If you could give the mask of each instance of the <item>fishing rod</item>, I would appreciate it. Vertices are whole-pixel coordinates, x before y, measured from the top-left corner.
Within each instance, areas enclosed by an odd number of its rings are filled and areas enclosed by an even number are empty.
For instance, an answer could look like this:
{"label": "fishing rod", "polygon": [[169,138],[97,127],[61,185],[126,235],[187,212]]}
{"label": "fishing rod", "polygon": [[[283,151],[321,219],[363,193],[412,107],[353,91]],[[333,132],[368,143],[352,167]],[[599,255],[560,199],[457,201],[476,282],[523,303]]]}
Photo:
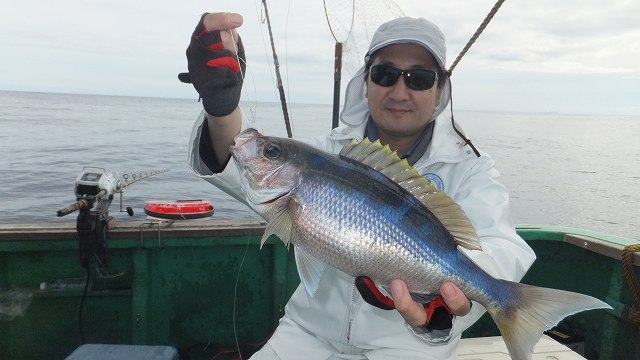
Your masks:
{"label": "fishing rod", "polygon": [[288,110],[287,108],[284,88],[281,77],[280,72],[280,67],[274,41],[266,0],[262,0],[265,15],[270,38],[274,61],[275,70],[277,79],[277,86],[279,91],[280,99],[288,137],[291,138],[293,137],[290,123]]}
{"label": "fishing rod", "polygon": [[[169,169],[157,170],[147,172],[133,173],[132,175],[124,174],[122,182],[119,178],[118,174],[114,172],[110,172],[103,168],[97,167],[89,167],[85,166],[82,171],[77,177],[75,183],[74,192],[76,196],[76,201],[70,205],[57,211],[57,216],[61,217],[82,209],[90,208],[96,203],[107,200],[112,199],[115,193],[120,193],[120,212],[125,212],[122,208],[123,206],[123,193],[124,188],[149,177],[170,171]],[[131,208],[127,208],[126,212],[131,216],[133,214]]]}
{"label": "fishing rod", "polygon": [[147,178],[153,176],[168,172],[171,169],[164,169],[160,170],[155,170],[147,172],[133,173],[131,175],[127,174],[123,174],[123,180],[122,185],[119,192],[120,196],[120,207],[119,212],[127,212],[131,217],[131,208],[129,207],[125,210],[123,210],[123,189],[131,185]]}

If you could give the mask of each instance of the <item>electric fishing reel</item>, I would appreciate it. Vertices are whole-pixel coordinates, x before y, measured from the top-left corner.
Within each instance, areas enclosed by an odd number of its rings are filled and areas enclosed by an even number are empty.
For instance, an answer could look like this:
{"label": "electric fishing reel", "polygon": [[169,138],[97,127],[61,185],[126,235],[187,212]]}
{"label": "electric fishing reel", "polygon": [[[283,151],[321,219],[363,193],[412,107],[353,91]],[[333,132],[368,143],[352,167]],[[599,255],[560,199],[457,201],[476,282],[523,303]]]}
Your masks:
{"label": "electric fishing reel", "polygon": [[[57,211],[57,216],[62,217],[75,211],[79,211],[76,224],[79,240],[80,259],[83,267],[87,270],[91,255],[95,255],[101,267],[107,267],[107,249],[106,244],[108,233],[108,223],[112,218],[108,213],[109,207],[116,193],[120,193],[120,212],[124,212],[122,206],[123,189],[128,186],[145,178],[165,172],[169,169],[129,176],[125,175],[122,182],[117,172],[111,172],[99,167],[85,167],[80,174],[76,177],[74,191],[76,202],[62,209]],[[129,216],[133,216],[133,210],[130,206],[125,209]]]}
{"label": "electric fishing reel", "polygon": [[57,216],[61,217],[84,208],[92,208],[95,203],[104,202],[108,201],[110,203],[116,193],[120,193],[120,212],[127,212],[129,216],[134,216],[133,210],[130,206],[123,210],[123,192],[124,188],[148,177],[169,171],[169,169],[158,170],[142,173],[129,175],[125,174],[122,181],[117,172],[107,171],[105,168],[85,166],[80,174],[76,177],[74,191],[76,202],[64,208],[57,211]]}
{"label": "electric fishing reel", "polygon": [[[122,191],[122,185],[117,172],[108,172],[105,168],[91,167],[84,167],[81,173],[76,177],[74,189],[74,193],[76,198],[76,202],[62,209],[57,211],[57,216],[60,217],[67,215],[75,211],[88,208],[92,208],[95,203],[108,201],[107,208],[116,193]],[[134,215],[131,211],[130,215]]]}
{"label": "electric fishing reel", "polygon": [[108,172],[103,168],[84,167],[82,172],[76,178],[74,191],[77,201],[85,197],[92,200],[100,196],[112,196],[122,187],[117,172]]}

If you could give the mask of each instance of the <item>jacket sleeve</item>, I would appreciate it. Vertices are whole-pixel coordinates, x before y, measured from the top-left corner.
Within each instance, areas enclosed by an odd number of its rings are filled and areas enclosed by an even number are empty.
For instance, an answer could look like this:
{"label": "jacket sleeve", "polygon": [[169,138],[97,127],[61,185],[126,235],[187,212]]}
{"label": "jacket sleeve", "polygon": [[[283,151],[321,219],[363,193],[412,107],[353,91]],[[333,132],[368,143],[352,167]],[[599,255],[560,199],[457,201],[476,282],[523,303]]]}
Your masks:
{"label": "jacket sleeve", "polygon": [[212,184],[242,203],[247,204],[246,198],[241,188],[239,174],[236,167],[228,161],[224,164],[219,164],[215,159],[208,134],[207,122],[203,111],[198,118],[193,127],[189,145],[189,155],[188,162],[190,167],[194,172],[198,176]]}
{"label": "jacket sleeve", "polygon": [[[453,195],[454,200],[459,204],[470,220],[476,231],[483,250],[470,250],[460,247],[459,249],[485,271],[494,277],[514,281],[520,281],[535,259],[535,253],[516,232],[509,210],[509,198],[507,190],[504,185],[499,182],[499,172],[493,167],[494,162],[489,156],[483,155],[466,173],[459,181],[457,189]],[[470,313],[464,316],[453,317],[453,324],[450,332],[435,332],[429,333],[413,328],[414,333],[429,342],[446,342],[459,336],[482,316],[486,310],[481,304],[474,302]]]}

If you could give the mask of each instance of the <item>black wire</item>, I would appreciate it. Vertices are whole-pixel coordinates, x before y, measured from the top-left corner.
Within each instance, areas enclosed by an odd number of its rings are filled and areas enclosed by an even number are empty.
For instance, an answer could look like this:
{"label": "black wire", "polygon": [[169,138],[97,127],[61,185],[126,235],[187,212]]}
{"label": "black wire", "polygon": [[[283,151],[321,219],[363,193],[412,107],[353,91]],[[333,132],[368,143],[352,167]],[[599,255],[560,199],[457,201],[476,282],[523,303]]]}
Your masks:
{"label": "black wire", "polygon": [[479,152],[476,148],[472,143],[470,139],[465,136],[464,135],[459,129],[457,129],[455,124],[453,112],[453,99],[452,86],[450,77],[449,76],[447,80],[448,80],[450,88],[450,110],[452,126],[455,132],[457,133],[460,138],[464,140],[465,144],[470,146],[474,152],[477,157],[481,156]]}
{"label": "black wire", "polygon": [[85,284],[81,300],[78,317],[78,323],[81,340],[81,344],[85,344],[85,339],[83,329],[83,323],[82,319],[83,315],[83,309],[85,300],[87,295],[89,282],[90,280],[90,275],[89,268],[88,265],[85,269]]}

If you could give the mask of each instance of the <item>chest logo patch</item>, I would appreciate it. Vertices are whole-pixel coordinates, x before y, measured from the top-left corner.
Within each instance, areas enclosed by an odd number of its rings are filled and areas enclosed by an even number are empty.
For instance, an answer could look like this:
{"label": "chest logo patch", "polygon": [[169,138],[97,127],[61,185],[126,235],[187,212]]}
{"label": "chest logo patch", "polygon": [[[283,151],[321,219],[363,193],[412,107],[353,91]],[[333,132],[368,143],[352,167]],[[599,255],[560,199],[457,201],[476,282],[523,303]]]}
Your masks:
{"label": "chest logo patch", "polygon": [[434,173],[427,173],[425,176],[427,180],[431,183],[439,190],[444,191],[444,183],[441,177],[438,175]]}

